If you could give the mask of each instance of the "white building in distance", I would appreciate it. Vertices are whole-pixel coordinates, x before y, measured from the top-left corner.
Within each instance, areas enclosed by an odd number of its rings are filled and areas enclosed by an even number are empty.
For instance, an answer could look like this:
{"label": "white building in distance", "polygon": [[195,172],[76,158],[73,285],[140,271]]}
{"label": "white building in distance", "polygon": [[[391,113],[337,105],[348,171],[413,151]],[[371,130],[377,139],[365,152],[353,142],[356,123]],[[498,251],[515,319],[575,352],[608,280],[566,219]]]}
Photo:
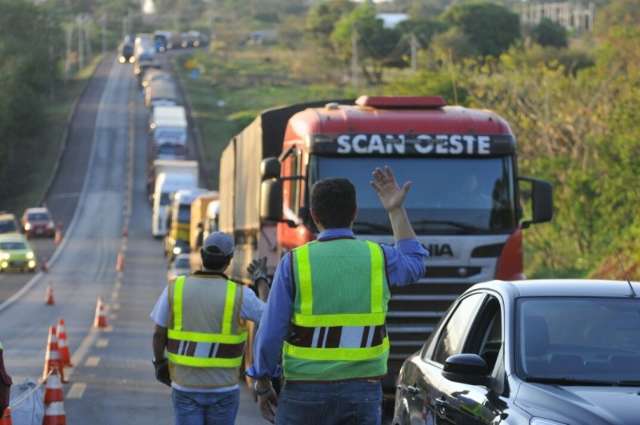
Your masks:
{"label": "white building in distance", "polygon": [[543,3],[527,3],[521,4],[520,12],[521,23],[525,26],[536,26],[544,17],[563,26],[568,30],[577,32],[592,31],[595,17],[595,7],[594,3],[589,3],[587,7],[583,3],[565,2]]}

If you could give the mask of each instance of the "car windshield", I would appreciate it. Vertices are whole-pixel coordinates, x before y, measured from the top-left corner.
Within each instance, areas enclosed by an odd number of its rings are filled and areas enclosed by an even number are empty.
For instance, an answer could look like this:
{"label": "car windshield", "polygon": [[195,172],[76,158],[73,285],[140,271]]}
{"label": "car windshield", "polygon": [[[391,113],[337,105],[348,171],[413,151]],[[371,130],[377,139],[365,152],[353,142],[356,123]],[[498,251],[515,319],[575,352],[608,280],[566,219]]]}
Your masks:
{"label": "car windshield", "polygon": [[517,344],[517,356],[520,370],[524,378],[530,381],[567,383],[576,382],[600,382],[613,384],[637,383],[640,379],[640,299],[580,298],[522,298],[517,304],[517,325],[519,340]]}
{"label": "car windshield", "polygon": [[354,227],[356,231],[385,234],[390,232],[387,215],[382,208],[374,191],[370,186],[371,174],[375,168],[387,165],[392,168],[399,182],[412,181],[413,185],[406,201],[407,212],[417,232],[438,234],[495,233],[507,233],[513,231],[516,224],[512,162],[510,157],[484,158],[414,158],[374,157],[356,158],[316,157],[311,168],[312,180],[333,177],[344,177],[350,179],[357,188],[358,216]]}
{"label": "car windshield", "polygon": [[3,220],[5,221],[0,221],[0,233],[3,233],[16,232],[17,230],[15,223],[13,220]]}
{"label": "car windshield", "polygon": [[26,249],[26,245],[24,243],[20,242],[0,242],[0,249],[3,250],[24,250]]}
{"label": "car windshield", "polygon": [[28,216],[28,220],[31,221],[49,221],[49,217],[47,213],[29,213]]}

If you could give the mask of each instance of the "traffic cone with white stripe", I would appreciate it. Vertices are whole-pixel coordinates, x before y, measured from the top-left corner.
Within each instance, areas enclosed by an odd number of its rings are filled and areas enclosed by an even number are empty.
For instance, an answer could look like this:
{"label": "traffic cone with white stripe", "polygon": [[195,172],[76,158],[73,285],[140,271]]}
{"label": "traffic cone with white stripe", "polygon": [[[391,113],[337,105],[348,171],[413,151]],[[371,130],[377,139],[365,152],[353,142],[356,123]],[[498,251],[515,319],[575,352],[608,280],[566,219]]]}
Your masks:
{"label": "traffic cone with white stripe", "polygon": [[64,376],[63,364],[61,358],[59,350],[55,326],[50,326],[46,353],[42,380],[46,380],[50,372],[57,370],[60,374],[62,382],[66,382]]}
{"label": "traffic cone with white stripe", "polygon": [[53,294],[53,289],[50,283],[47,287],[46,295],[45,300],[45,304],[48,305],[55,305],[54,295]]}
{"label": "traffic cone with white stripe", "polygon": [[45,405],[45,413],[43,423],[43,425],[66,425],[66,415],[64,409],[64,397],[62,383],[58,374],[58,370],[54,369],[51,375],[46,380],[44,403]]}
{"label": "traffic cone with white stripe", "polygon": [[0,417],[0,425],[12,425],[12,422],[11,411],[10,407],[6,407],[4,411],[2,417]]}
{"label": "traffic cone with white stripe", "polygon": [[101,297],[98,297],[94,322],[94,328],[106,328],[108,327],[106,311],[106,307],[102,301]]}
{"label": "traffic cone with white stripe", "polygon": [[62,364],[65,367],[72,367],[70,353],[68,345],[68,340],[66,332],[65,323],[63,319],[60,319],[58,323],[57,328],[58,346],[61,358]]}

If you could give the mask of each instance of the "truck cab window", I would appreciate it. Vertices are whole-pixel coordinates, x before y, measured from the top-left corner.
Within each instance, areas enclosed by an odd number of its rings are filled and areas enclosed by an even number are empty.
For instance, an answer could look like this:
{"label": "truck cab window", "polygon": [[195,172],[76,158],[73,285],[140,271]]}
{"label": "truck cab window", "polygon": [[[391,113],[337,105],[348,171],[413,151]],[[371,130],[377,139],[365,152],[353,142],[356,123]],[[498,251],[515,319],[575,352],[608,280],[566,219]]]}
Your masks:
{"label": "truck cab window", "polygon": [[[296,179],[290,179],[288,182],[290,188],[289,193],[289,208],[295,215],[299,215],[301,188],[302,180]],[[302,169],[302,156],[298,150],[293,150],[288,159],[290,167],[290,176],[293,177],[300,176]]]}

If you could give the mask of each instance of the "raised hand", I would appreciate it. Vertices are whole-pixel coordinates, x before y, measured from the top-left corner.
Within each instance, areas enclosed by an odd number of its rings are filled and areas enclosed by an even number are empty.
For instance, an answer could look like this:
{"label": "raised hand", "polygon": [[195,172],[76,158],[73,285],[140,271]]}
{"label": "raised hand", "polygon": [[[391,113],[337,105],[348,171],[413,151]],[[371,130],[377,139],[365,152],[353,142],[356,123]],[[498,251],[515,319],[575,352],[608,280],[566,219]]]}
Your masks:
{"label": "raised hand", "polygon": [[389,212],[397,209],[403,206],[407,194],[411,186],[411,182],[405,182],[400,188],[391,169],[387,165],[383,169],[377,168],[372,172],[373,179],[370,183],[376,192],[384,208]]}

